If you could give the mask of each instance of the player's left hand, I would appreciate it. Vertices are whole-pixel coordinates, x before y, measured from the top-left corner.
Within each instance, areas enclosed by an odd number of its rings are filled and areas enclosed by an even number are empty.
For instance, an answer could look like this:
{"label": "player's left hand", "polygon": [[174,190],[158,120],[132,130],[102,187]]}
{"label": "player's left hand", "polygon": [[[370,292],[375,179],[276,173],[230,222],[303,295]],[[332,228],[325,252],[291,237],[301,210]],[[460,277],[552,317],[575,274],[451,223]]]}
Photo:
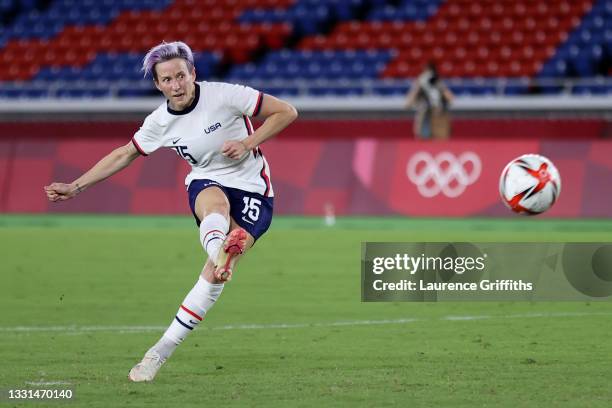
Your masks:
{"label": "player's left hand", "polygon": [[244,143],[240,141],[231,140],[224,143],[220,152],[225,156],[235,160],[240,160],[247,151],[246,147]]}

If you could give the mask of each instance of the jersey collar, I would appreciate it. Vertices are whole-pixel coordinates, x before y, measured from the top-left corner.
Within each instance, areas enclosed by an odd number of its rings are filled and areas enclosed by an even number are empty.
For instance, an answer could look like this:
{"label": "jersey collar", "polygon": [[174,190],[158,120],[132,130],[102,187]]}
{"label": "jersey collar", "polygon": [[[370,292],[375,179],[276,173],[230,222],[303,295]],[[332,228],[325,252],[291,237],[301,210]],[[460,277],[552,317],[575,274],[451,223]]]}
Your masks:
{"label": "jersey collar", "polygon": [[178,111],[171,108],[170,107],[168,101],[167,102],[167,112],[173,115],[184,115],[190,113],[196,107],[199,100],[200,92],[200,88],[198,83],[194,83],[195,87],[195,94],[194,99],[191,104],[186,108],[183,110]]}

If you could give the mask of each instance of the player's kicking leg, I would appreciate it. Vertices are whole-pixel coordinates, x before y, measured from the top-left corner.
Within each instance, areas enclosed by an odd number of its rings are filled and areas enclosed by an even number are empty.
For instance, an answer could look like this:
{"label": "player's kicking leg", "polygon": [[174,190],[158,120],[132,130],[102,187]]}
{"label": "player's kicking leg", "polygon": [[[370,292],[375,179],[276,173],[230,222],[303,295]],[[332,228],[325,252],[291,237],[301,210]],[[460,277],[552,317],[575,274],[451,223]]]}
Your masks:
{"label": "player's kicking leg", "polygon": [[233,269],[237,261],[246,250],[252,246],[254,238],[239,226],[230,232],[221,247],[216,265],[209,258],[198,281],[184,300],[179,309],[173,321],[159,341],[150,349],[146,353],[142,361],[132,368],[127,378],[134,382],[145,382],[152,381],[161,367],[171,355],[176,348],[199,323],[203,320],[204,316],[212,307],[221,294],[225,282],[231,279]]}
{"label": "player's kicking leg", "polygon": [[195,285],[184,299],[174,319],[164,334],[155,345],[148,350],[141,362],[134,366],[128,374],[129,381],[138,382],[145,382],[152,381],[161,367],[172,354],[176,348],[199,323],[214,304],[219,297],[224,287],[223,282],[211,282],[203,276],[212,277],[215,269],[214,262],[207,260],[201,275]]}
{"label": "player's kicking leg", "polygon": [[[196,203],[196,208],[201,208],[198,212],[198,218],[202,220],[200,227],[201,243],[209,257],[198,281],[183,301],[174,319],[162,337],[152,348],[148,350],[141,362],[132,368],[128,376],[130,380],[135,382],[152,381],[161,367],[187,335],[202,321],[205,315],[212,307],[221,294],[225,282],[231,278],[232,271],[238,259],[254,243],[254,238],[231,220],[232,231],[227,234],[230,224],[228,203],[220,189],[215,187],[204,190],[199,194]],[[198,207],[198,203],[206,205]]]}

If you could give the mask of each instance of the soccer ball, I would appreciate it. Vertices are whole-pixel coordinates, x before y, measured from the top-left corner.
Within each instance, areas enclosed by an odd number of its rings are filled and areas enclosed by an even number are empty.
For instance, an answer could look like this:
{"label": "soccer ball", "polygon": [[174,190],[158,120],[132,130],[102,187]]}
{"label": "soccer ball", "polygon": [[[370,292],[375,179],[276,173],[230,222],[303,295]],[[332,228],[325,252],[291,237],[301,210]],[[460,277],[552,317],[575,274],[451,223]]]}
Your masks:
{"label": "soccer ball", "polygon": [[545,157],[535,154],[528,154],[518,157],[507,164],[501,174],[499,185],[500,193],[503,203],[514,212],[525,215],[536,215],[548,210],[554,203],[560,194],[561,186],[561,179],[558,171],[552,162]]}

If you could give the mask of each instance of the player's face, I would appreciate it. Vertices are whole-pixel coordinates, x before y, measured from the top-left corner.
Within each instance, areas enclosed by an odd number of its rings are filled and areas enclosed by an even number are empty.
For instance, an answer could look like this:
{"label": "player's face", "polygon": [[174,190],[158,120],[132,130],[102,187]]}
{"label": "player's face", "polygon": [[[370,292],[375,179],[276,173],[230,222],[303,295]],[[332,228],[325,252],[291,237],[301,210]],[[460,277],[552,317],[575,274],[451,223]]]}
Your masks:
{"label": "player's face", "polygon": [[179,111],[183,110],[189,106],[195,97],[195,67],[190,71],[185,60],[181,58],[176,58],[156,64],[155,69],[157,74],[156,87],[162,92],[169,102],[170,108]]}

